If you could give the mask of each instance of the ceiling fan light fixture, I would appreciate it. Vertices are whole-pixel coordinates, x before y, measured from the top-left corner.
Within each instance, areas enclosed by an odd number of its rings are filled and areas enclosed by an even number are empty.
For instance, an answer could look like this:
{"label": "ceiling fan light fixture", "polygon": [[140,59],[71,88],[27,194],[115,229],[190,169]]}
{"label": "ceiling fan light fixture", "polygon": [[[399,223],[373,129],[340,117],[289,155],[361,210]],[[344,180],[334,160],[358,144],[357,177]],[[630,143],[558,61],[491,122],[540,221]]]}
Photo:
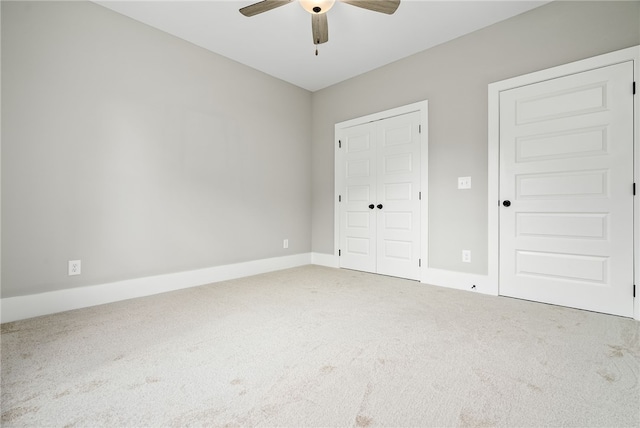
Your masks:
{"label": "ceiling fan light fixture", "polygon": [[[316,54],[318,56],[317,45],[328,42],[328,28],[326,11],[327,13],[335,3],[335,0],[300,0],[300,4],[305,10],[311,14],[313,42],[316,46]],[[342,2],[365,9],[386,14],[393,14],[399,6],[401,0],[341,0]],[[293,0],[261,0],[256,3],[241,8],[239,12],[247,17],[254,16],[293,2]]]}
{"label": "ceiling fan light fixture", "polygon": [[319,14],[326,13],[334,4],[336,0],[300,0],[301,6],[308,12],[312,14]]}

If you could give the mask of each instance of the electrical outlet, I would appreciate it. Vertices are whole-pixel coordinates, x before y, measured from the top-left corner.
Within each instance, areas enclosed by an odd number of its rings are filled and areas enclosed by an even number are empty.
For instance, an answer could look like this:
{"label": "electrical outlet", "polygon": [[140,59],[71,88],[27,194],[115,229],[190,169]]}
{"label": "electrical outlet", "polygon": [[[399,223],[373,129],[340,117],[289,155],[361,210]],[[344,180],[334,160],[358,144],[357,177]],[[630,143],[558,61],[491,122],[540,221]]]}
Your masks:
{"label": "electrical outlet", "polygon": [[284,239],[283,242],[283,247],[284,249],[288,249],[289,245],[289,241],[288,239]]}
{"label": "electrical outlet", "polygon": [[76,275],[80,275],[81,273],[81,260],[75,260],[71,261],[68,261],[68,274],[69,276]]}
{"label": "electrical outlet", "polygon": [[458,189],[470,189],[471,187],[471,177],[458,177]]}
{"label": "electrical outlet", "polygon": [[471,263],[471,251],[469,250],[462,250],[462,262],[469,263]]}

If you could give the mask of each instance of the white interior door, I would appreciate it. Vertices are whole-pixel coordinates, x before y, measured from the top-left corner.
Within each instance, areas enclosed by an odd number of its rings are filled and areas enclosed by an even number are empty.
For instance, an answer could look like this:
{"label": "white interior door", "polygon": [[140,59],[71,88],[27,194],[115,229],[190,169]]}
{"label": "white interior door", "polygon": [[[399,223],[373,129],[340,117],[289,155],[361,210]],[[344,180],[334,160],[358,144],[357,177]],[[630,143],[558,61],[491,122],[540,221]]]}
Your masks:
{"label": "white interior door", "polygon": [[377,252],[377,272],[382,274],[419,280],[420,276],[420,160],[419,112],[415,112],[377,122],[376,134],[378,138],[377,169]]}
{"label": "white interior door", "polygon": [[420,276],[420,138],[419,134],[420,116],[419,111],[344,129],[341,137],[342,145],[340,152],[345,186],[340,205],[340,263],[341,267],[418,280]]}
{"label": "white interior door", "polygon": [[377,214],[375,206],[377,198],[376,155],[375,127],[368,123],[346,129],[341,137],[342,145],[340,153],[343,159],[341,163],[343,169],[345,188],[340,201],[341,212],[340,217],[340,262],[341,267],[370,272],[376,272],[377,230],[376,226]]}
{"label": "white interior door", "polygon": [[500,294],[525,299],[625,316],[633,316],[633,95],[631,90],[633,78],[633,62],[614,65],[504,91],[500,95],[500,286]]}

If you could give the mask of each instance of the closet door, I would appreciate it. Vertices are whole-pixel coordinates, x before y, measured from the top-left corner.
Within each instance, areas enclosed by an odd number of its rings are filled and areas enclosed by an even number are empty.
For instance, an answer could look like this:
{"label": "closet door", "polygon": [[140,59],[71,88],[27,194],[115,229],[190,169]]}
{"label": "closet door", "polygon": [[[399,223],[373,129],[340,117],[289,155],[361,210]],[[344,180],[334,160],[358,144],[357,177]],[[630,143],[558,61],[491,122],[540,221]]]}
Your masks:
{"label": "closet door", "polygon": [[407,114],[347,128],[341,138],[343,144],[341,149],[345,188],[341,203],[340,228],[340,267],[412,279],[419,279],[420,269],[420,138],[419,134],[420,116],[418,112]]}
{"label": "closet door", "polygon": [[377,219],[376,250],[377,273],[412,279],[419,279],[420,239],[420,156],[419,113],[415,112],[377,122],[376,134],[378,138],[377,151],[377,194],[376,203]]}
{"label": "closet door", "polygon": [[371,122],[346,129],[341,139],[342,170],[344,175],[345,188],[340,201],[341,212],[340,217],[340,267],[371,272],[376,272],[376,222],[377,216],[375,205],[377,193],[374,125]]}

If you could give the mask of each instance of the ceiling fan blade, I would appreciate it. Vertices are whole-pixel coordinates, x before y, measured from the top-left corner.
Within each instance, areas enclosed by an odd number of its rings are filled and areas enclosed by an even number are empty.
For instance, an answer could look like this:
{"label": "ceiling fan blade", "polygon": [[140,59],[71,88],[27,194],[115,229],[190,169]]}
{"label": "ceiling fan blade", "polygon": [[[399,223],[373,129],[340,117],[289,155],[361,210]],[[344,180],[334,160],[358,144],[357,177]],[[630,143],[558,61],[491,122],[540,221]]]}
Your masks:
{"label": "ceiling fan blade", "polygon": [[264,0],[257,3],[244,7],[239,10],[243,15],[249,17],[271,10],[289,3],[294,0]]}
{"label": "ceiling fan blade", "polygon": [[312,14],[312,27],[313,39],[315,45],[324,43],[328,41],[328,23],[326,13],[320,14]]}
{"label": "ceiling fan blade", "polygon": [[372,11],[384,13],[389,15],[394,13],[397,9],[400,3],[400,0],[340,0],[345,3]]}

